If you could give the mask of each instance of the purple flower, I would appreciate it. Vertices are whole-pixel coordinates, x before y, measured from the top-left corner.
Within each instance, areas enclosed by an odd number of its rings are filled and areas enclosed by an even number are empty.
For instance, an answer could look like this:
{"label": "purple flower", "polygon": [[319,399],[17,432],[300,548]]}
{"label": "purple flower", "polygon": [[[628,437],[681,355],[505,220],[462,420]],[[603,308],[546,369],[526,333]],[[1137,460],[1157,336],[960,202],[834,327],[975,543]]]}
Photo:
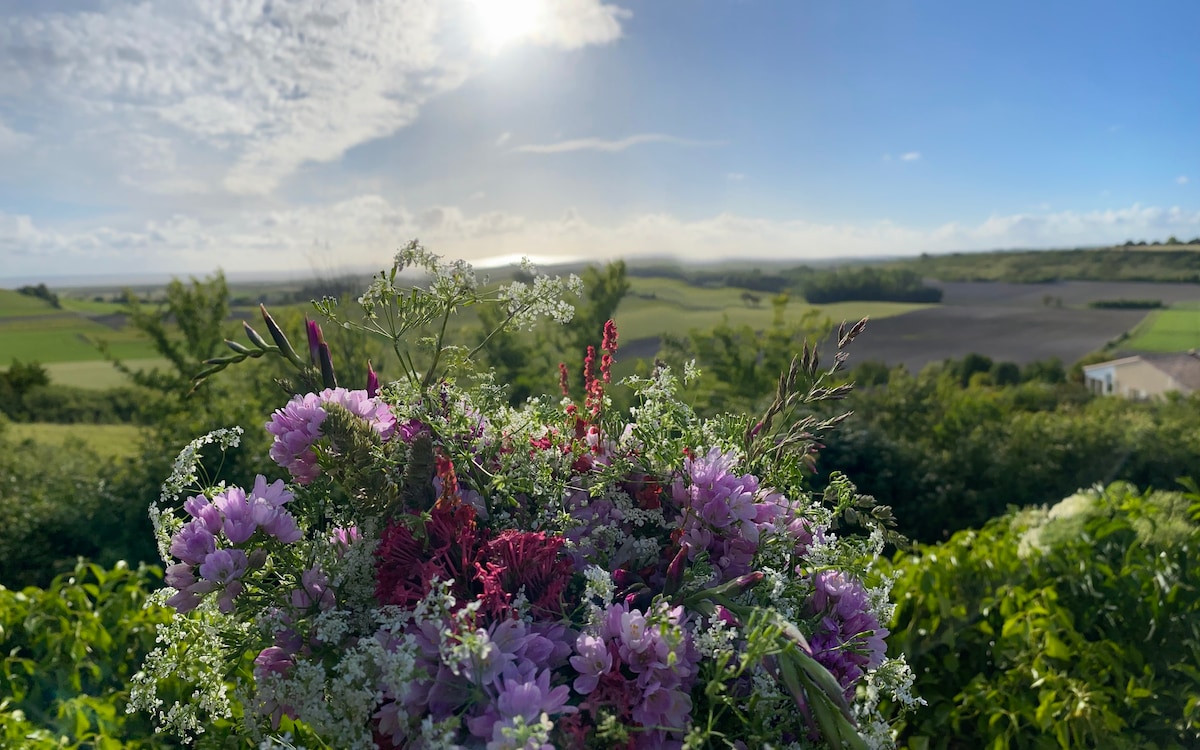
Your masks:
{"label": "purple flower", "polygon": [[550,688],[550,670],[541,670],[533,680],[523,681],[505,678],[496,705],[501,716],[506,719],[522,716],[528,722],[533,722],[543,713],[551,715],[562,712],[569,697],[569,690],[566,685]]}
{"label": "purple flower", "polygon": [[374,431],[385,441],[390,439],[396,428],[395,418],[387,404],[378,399],[369,397],[366,390],[350,390],[341,387],[324,389],[320,394],[308,394],[294,397],[288,404],[274,412],[265,429],[276,437],[270,450],[271,459],[288,470],[296,481],[302,484],[310,484],[320,473],[313,445],[322,437],[321,427],[328,414],[322,404],[336,403],[368,422]]}
{"label": "purple flower", "polygon": [[208,531],[215,534],[221,530],[221,516],[217,508],[204,495],[198,495],[187,499],[184,503],[184,510],[194,518],[200,520]]}
{"label": "purple flower", "polygon": [[377,373],[373,369],[369,360],[368,359],[367,368],[367,385],[366,390],[368,398],[374,398],[377,396],[379,389],[379,382]]}
{"label": "purple flower", "polygon": [[202,563],[208,555],[216,549],[214,536],[201,520],[194,520],[184,524],[182,528],[172,538],[169,552],[183,562],[195,565]]}
{"label": "purple flower", "polygon": [[207,581],[196,581],[194,567],[186,563],[177,563],[166,567],[164,582],[178,591],[167,600],[168,606],[172,606],[181,613],[185,613],[194,609],[199,605],[203,595],[215,589],[217,584]]}
{"label": "purple flower", "polygon": [[763,532],[772,529],[775,520],[785,508],[786,500],[779,493],[763,490],[755,476],[733,474],[737,455],[713,448],[701,457],[685,459],[685,471],[690,481],[677,480],[672,489],[673,496],[683,512],[681,527],[683,531],[682,543],[689,548],[689,557],[693,559],[702,552],[707,552],[722,582],[749,572]]}
{"label": "purple flower", "polygon": [[822,571],[813,576],[814,593],[809,603],[810,614],[821,617],[810,638],[814,658],[829,670],[844,688],[848,698],[853,694],[854,686],[867,670],[878,666],[882,661],[886,649],[885,638],[889,633],[871,611],[866,591],[859,581],[839,571]]}
{"label": "purple flower", "polygon": [[232,613],[234,598],[241,593],[245,586],[238,580],[248,567],[248,559],[243,551],[236,549],[229,550],[221,549],[209,554],[199,569],[202,579],[220,587],[222,591],[218,597],[219,610],[227,614]]}
{"label": "purple flower", "polygon": [[390,439],[396,428],[396,420],[387,404],[375,398],[368,397],[366,390],[351,390],[340,388],[326,389],[319,394],[322,402],[338,404],[369,423],[373,430],[385,441]]}
{"label": "purple flower", "polygon": [[596,689],[600,677],[612,669],[612,657],[605,640],[582,632],[576,640],[575,649],[578,655],[571,657],[570,664],[579,674],[572,685],[579,694],[587,695]]}
{"label": "purple flower", "polygon": [[318,396],[312,393],[294,397],[281,409],[276,410],[265,427],[275,438],[269,453],[275,462],[288,470],[296,481],[305,484],[311,483],[319,475],[319,469],[316,465],[316,455],[311,446],[321,437],[320,428],[327,415]]}
{"label": "purple flower", "polygon": [[311,363],[319,368],[320,360],[320,345],[325,343],[320,326],[316,321],[310,320],[306,316],[305,320],[306,324],[306,331]]}
{"label": "purple flower", "polygon": [[222,549],[211,552],[200,566],[199,571],[201,578],[219,584],[226,584],[237,580],[248,567],[248,559],[243,551],[236,549]]}
{"label": "purple flower", "polygon": [[220,512],[223,519],[222,530],[230,542],[236,545],[247,541],[253,534],[257,527],[251,512],[251,507],[243,489],[236,487],[231,487],[213,498],[213,504]]}
{"label": "purple flower", "polygon": [[657,683],[652,683],[646,687],[641,700],[633,709],[633,719],[644,726],[665,727],[678,730],[686,729],[692,706],[691,696],[680,690],[666,688]]}
{"label": "purple flower", "polygon": [[283,480],[277,480],[270,484],[264,475],[256,475],[255,482],[250,494],[254,497],[265,500],[272,506],[278,508],[293,500],[294,496],[287,488]]}
{"label": "purple flower", "polygon": [[307,609],[315,605],[323,611],[333,608],[336,604],[336,598],[333,591],[329,586],[328,578],[319,568],[314,567],[304,571],[301,576],[301,588],[292,591],[290,599],[292,606],[297,609]]}
{"label": "purple flower", "polygon": [[255,660],[255,666],[254,673],[256,678],[261,679],[264,674],[276,674],[285,675],[293,665],[292,654],[277,646],[273,646],[262,650]]}

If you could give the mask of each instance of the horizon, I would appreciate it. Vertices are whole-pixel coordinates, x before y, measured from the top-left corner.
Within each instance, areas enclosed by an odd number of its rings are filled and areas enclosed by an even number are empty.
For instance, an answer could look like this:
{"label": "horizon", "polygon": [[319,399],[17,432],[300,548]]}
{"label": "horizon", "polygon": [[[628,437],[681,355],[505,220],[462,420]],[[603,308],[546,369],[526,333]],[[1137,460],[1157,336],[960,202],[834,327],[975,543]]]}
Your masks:
{"label": "horizon", "polygon": [[545,263],[664,257],[687,263],[804,263],[1019,248],[1089,247],[1200,236],[1200,147],[1193,135],[1200,108],[1200,53],[1188,36],[1200,20],[1200,6],[1179,0],[1129,6],[1115,2],[1018,3],[963,6],[950,0],[859,9],[721,0],[298,0],[283,7],[261,2],[140,4],[126,0],[0,0],[0,282],[90,276],[304,273],[329,265],[377,270],[407,241],[418,236],[432,252],[475,262],[529,255]]}

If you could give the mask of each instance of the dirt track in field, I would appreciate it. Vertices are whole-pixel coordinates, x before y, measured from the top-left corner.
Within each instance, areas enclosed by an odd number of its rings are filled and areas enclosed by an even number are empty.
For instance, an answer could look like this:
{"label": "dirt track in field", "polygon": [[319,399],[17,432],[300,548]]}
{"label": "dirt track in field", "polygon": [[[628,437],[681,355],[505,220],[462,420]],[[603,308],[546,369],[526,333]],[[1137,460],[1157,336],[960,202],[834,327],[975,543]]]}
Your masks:
{"label": "dirt track in field", "polygon": [[1088,301],[1132,299],[1160,300],[1165,303],[1200,300],[1200,285],[1127,282],[1061,282],[1049,284],[963,283],[936,284],[945,291],[942,306],[870,322],[865,334],[851,346],[851,363],[880,359],[890,365],[903,364],[914,374],[927,364],[976,352],[996,360],[1021,364],[1057,357],[1067,366],[1134,327],[1149,311],[1087,308]]}

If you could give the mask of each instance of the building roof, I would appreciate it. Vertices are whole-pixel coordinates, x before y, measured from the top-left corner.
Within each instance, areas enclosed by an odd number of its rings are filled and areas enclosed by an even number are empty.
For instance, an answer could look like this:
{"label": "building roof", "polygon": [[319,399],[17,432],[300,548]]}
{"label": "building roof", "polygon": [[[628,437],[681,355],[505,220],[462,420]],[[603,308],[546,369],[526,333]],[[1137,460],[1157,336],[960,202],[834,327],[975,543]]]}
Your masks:
{"label": "building roof", "polygon": [[1200,390],[1200,354],[1193,350],[1188,352],[1156,355],[1143,355],[1144,361],[1171,377],[1182,386],[1192,390]]}

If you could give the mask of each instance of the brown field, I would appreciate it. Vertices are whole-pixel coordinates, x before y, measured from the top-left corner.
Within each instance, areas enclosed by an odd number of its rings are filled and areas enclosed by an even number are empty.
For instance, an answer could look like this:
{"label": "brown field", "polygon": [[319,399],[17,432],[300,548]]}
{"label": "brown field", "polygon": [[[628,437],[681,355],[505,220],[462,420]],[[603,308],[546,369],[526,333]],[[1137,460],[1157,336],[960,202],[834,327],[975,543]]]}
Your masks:
{"label": "brown field", "polygon": [[1200,300],[1200,285],[1134,282],[1089,282],[1074,281],[1043,284],[1024,284],[973,282],[939,283],[944,292],[943,305],[871,322],[865,334],[853,344],[851,363],[878,359],[891,365],[902,364],[915,373],[927,364],[976,352],[998,361],[1011,361],[1020,364],[1057,357],[1067,366],[1089,352],[1100,349],[1137,325],[1146,316],[1147,310],[1091,309],[1086,303],[1099,300],[1134,299],[1160,300],[1165,304]]}

